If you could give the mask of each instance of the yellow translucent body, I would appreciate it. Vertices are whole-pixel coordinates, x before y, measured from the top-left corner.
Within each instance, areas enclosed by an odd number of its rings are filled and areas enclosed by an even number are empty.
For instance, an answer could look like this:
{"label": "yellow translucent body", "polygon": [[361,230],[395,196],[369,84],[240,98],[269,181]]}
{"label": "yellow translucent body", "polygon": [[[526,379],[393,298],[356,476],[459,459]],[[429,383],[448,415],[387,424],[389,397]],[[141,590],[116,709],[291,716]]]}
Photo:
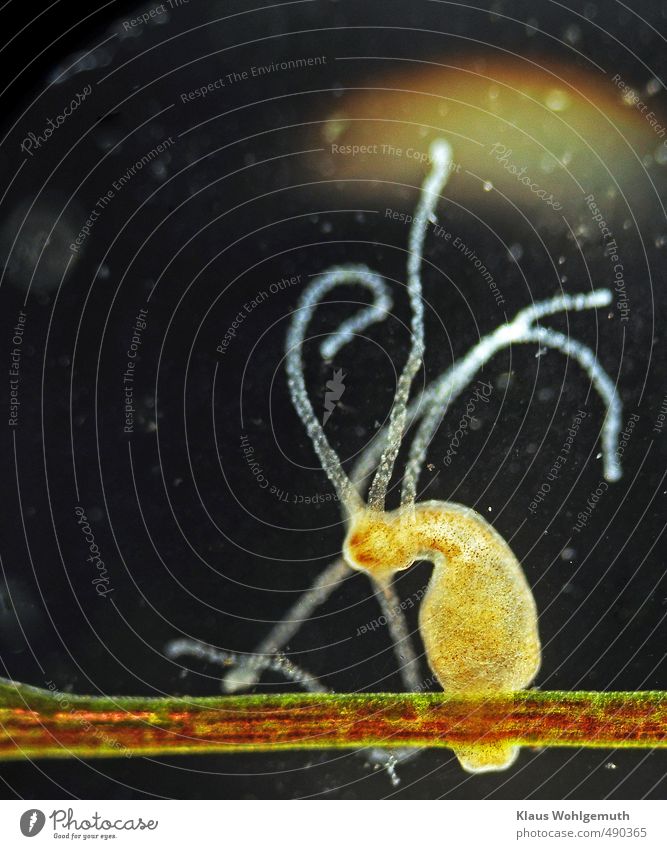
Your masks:
{"label": "yellow translucent body", "polygon": [[[417,560],[430,560],[435,567],[420,609],[419,626],[429,664],[445,691],[453,693],[506,693],[526,688],[537,673],[540,663],[540,648],[535,601],[520,564],[503,538],[474,510],[450,502],[431,501],[389,512],[364,510],[352,517],[344,547],[345,558],[352,568],[364,571],[380,583],[389,581],[395,572],[407,568]],[[454,750],[462,765],[471,772],[502,769],[513,763],[518,750],[511,745],[488,742]]]}

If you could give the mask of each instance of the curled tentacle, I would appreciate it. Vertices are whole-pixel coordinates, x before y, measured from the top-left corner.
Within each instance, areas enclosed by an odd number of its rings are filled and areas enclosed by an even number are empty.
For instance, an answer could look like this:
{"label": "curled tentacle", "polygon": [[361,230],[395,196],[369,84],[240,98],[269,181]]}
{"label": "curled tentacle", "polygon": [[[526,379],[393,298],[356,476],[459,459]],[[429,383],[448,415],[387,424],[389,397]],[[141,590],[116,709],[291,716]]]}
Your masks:
{"label": "curled tentacle", "polygon": [[[422,419],[412,443],[404,477],[401,503],[406,506],[415,502],[417,485],[428,447],[450,404],[472,380],[474,376],[497,352],[513,343],[537,342],[548,348],[556,349],[576,359],[589,376],[606,407],[602,439],[604,474],[607,480],[615,481],[621,478],[621,468],[615,453],[621,426],[621,402],[613,383],[591,350],[581,343],[549,328],[536,327],[535,323],[539,318],[568,310],[579,311],[607,306],[611,301],[611,292],[605,289],[583,294],[562,294],[522,309],[511,322],[504,324],[483,338],[461,359],[430,384],[424,392],[408,409],[408,418],[412,421]],[[353,473],[353,480],[360,481],[360,475],[368,473],[360,461]],[[365,466],[372,457],[362,458]]]}
{"label": "curled tentacle", "polygon": [[546,347],[555,349],[576,360],[588,375],[607,408],[602,427],[602,438],[603,475],[608,482],[617,482],[622,476],[622,468],[616,452],[622,423],[622,404],[613,382],[600,365],[593,351],[582,343],[572,339],[550,328],[537,327],[528,332],[521,342],[535,341]]}
{"label": "curled tentacle", "polygon": [[359,497],[342,467],[338,456],[330,444],[310,402],[305,383],[302,350],[307,328],[319,303],[333,289],[341,285],[360,285],[366,287],[375,298],[375,303],[344,323],[320,348],[325,359],[331,357],[357,333],[384,317],[391,304],[386,285],[381,276],[363,265],[349,265],[335,268],[316,277],[303,293],[297,309],[293,315],[287,336],[287,348],[286,367],[289,388],[293,404],[305,427],[324,470],[334,486],[342,503],[349,513],[361,505]]}

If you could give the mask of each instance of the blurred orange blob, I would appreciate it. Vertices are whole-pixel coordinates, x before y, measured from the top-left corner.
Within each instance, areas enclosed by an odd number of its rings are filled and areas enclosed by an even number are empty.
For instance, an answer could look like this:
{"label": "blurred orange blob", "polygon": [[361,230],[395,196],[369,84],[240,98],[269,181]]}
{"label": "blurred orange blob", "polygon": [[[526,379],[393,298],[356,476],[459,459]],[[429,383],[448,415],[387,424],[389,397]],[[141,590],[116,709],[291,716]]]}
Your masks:
{"label": "blurred orange blob", "polygon": [[[429,162],[428,147],[436,136],[449,140],[454,152],[453,172],[462,177],[449,180],[447,194],[467,204],[477,199],[506,208],[499,192],[518,205],[558,212],[592,194],[609,199],[633,190],[633,182],[645,175],[643,158],[658,151],[667,157],[667,133],[648,92],[631,89],[625,81],[592,67],[591,71],[561,64],[539,65],[527,59],[510,57],[499,59],[477,58],[440,64],[435,62],[405,62],[400,72],[391,72],[346,89],[336,110],[317,123],[317,143],[326,150],[322,173],[326,178],[359,179],[359,192],[378,191],[377,180],[418,185]],[[642,194],[638,193],[631,201],[641,203]]]}

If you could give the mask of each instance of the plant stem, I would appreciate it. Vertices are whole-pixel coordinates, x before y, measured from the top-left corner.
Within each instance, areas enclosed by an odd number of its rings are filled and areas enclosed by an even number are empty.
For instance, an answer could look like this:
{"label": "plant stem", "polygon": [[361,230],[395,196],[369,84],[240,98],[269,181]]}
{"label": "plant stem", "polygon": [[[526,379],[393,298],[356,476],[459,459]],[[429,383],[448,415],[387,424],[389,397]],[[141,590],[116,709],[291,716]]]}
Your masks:
{"label": "plant stem", "polygon": [[667,747],[667,692],[556,692],[524,691],[504,695],[459,697],[440,693],[295,694],[164,698],[78,696],[39,689],[0,678],[0,760],[28,757],[107,757],[326,748],[389,747],[439,747],[501,740],[524,746],[627,747]]}

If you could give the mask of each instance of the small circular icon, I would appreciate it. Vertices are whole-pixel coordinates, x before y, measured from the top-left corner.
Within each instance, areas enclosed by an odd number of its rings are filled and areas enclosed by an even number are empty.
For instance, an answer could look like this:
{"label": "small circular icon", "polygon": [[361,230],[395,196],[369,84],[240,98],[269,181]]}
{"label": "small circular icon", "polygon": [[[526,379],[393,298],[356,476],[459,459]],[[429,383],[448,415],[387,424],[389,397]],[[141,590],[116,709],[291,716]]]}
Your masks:
{"label": "small circular icon", "polygon": [[41,810],[35,809],[30,809],[23,813],[20,820],[20,828],[23,835],[27,837],[32,837],[37,835],[44,827],[46,820],[45,814]]}

